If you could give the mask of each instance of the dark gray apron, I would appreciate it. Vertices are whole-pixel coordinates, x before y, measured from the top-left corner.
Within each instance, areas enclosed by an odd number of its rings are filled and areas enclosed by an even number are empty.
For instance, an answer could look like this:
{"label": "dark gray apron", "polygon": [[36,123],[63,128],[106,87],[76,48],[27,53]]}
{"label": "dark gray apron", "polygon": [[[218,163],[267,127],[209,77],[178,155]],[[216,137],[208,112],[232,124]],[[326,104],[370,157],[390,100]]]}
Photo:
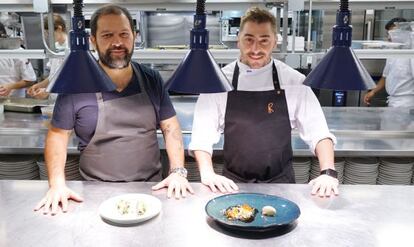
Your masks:
{"label": "dark gray apron", "polygon": [[267,91],[237,91],[239,72],[239,68],[236,62],[232,83],[235,90],[228,93],[225,118],[224,141],[224,158],[225,164],[223,175],[237,182],[286,183],[294,183],[295,181],[292,163],[291,128],[285,94],[284,90],[280,88],[276,66],[273,63],[273,81],[275,89]]}
{"label": "dark gray apron", "polygon": [[153,105],[146,92],[141,71],[132,64],[134,72],[138,79],[141,90],[141,93],[136,94],[129,96],[111,100],[103,101],[102,93],[96,93],[98,104],[98,118],[95,133],[87,146],[80,155],[80,172],[83,177],[88,180],[119,181],[161,181],[161,171],[160,154],[156,132],[156,117]]}

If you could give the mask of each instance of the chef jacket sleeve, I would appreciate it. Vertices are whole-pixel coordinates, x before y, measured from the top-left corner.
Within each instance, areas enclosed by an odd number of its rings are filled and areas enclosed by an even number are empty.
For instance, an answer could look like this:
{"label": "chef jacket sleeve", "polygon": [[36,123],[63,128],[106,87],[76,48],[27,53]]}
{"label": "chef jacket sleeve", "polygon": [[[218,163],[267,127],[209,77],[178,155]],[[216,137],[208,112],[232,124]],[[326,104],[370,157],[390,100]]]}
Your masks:
{"label": "chef jacket sleeve", "polygon": [[29,60],[25,59],[17,59],[16,62],[17,69],[19,73],[20,77],[21,80],[30,81],[36,81],[36,75],[32,66],[32,65]]}
{"label": "chef jacket sleeve", "polygon": [[208,152],[211,156],[213,152],[213,145],[219,142],[222,133],[224,128],[224,112],[227,93],[218,93],[216,94],[200,94],[200,95],[195,106],[193,123],[192,130],[191,141],[189,145],[189,154],[193,156],[193,151],[198,150]]}
{"label": "chef jacket sleeve", "polygon": [[387,58],[386,63],[383,70],[382,76],[385,78],[388,76],[390,69],[390,62],[391,62],[389,58],[388,60]]}
{"label": "chef jacket sleeve", "polygon": [[317,144],[323,139],[330,138],[336,145],[336,139],[334,135],[330,132],[323,112],[318,100],[311,89],[312,88],[302,85],[299,96],[300,97],[297,103],[297,107],[295,115],[296,121],[296,125],[298,129],[301,139],[306,142],[309,146],[314,155]]}
{"label": "chef jacket sleeve", "polygon": [[54,75],[59,69],[61,65],[62,67],[62,65],[64,61],[63,59],[59,58],[53,58],[49,60],[50,67],[49,78],[50,80],[53,75],[54,77]]}

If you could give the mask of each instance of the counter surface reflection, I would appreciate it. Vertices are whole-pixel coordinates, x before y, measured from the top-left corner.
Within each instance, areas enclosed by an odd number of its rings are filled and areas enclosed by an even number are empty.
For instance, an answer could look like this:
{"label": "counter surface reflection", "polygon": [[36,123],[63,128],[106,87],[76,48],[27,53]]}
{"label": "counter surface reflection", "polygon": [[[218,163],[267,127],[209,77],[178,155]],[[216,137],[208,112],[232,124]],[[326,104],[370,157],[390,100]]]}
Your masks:
{"label": "counter surface reflection", "polygon": [[[33,211],[34,207],[47,190],[48,186],[47,181],[26,181],[2,180],[0,184],[0,246],[89,246],[155,246],[159,247],[214,246],[235,246],[239,247],[262,246],[304,246],[309,247],[340,246],[362,246],[366,247],[397,246],[413,246],[414,216],[411,209],[414,202],[414,186],[392,186],[340,185],[340,193],[338,197],[324,199],[310,196],[310,185],[262,184],[239,184],[241,192],[257,192],[280,196],[297,203],[302,213],[294,225],[286,231],[266,234],[255,234],[231,232],[221,227],[207,217],[204,208],[209,200],[222,194],[211,193],[204,185],[193,183],[196,194],[180,200],[166,199],[166,191],[151,192],[152,183],[113,183],[68,181],[68,186],[81,194],[85,198],[83,203],[69,202],[69,213],[52,216]],[[163,201],[161,214],[142,224],[130,226],[114,226],[103,221],[98,214],[99,205],[108,198],[125,193],[142,193],[151,194]]]}

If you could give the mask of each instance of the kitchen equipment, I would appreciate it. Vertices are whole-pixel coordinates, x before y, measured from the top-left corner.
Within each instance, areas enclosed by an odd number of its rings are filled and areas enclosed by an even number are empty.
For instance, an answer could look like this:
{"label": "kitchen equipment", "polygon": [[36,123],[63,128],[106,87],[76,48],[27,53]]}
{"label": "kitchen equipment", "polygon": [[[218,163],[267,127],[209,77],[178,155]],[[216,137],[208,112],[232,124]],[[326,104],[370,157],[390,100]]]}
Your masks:
{"label": "kitchen equipment", "polygon": [[16,49],[20,48],[21,43],[21,39],[17,37],[10,37],[6,38],[0,38],[0,49]]}
{"label": "kitchen equipment", "polygon": [[27,113],[40,113],[41,111],[40,107],[45,106],[50,106],[50,104],[47,100],[43,100],[26,98],[4,97],[5,98],[0,98],[0,104],[4,105],[4,111],[26,112]]}

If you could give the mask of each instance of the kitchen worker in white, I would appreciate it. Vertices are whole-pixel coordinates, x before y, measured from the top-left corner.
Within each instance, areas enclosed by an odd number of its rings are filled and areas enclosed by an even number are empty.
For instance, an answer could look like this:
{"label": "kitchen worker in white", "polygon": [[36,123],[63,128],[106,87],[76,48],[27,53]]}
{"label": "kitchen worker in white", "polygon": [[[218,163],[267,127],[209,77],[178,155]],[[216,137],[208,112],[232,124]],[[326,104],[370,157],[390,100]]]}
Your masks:
{"label": "kitchen worker in white", "polygon": [[[364,102],[368,105],[370,105],[372,97],[385,87],[386,90],[389,95],[387,101],[389,107],[414,107],[414,59],[410,58],[389,58],[387,61],[383,71],[383,75],[378,82],[376,87],[367,93],[364,98]],[[390,20],[385,27],[389,36],[390,41],[398,43],[409,43],[409,36],[397,35],[393,35],[397,27],[396,23],[401,22],[406,22],[406,19],[397,17]]]}
{"label": "kitchen worker in white", "polygon": [[[276,19],[267,10],[253,7],[242,17],[238,39],[238,46],[240,50],[240,58],[224,67],[223,72],[232,83],[235,90],[227,93],[201,94],[198,99],[195,108],[191,142],[189,146],[190,153],[194,153],[200,172],[202,183],[210,187],[212,191],[231,192],[239,189],[235,182],[264,183],[295,183],[292,161],[291,129],[296,128],[302,138],[319,158],[321,171],[321,175],[309,183],[313,185],[311,192],[322,196],[338,194],[338,180],[334,165],[333,145],[335,138],[329,131],[320,104],[310,88],[302,84],[305,77],[285,64],[271,57],[272,50],[276,45]],[[224,157],[225,163],[223,176],[216,174],[213,169],[212,160],[212,146],[219,141],[220,137],[224,131]]]}
{"label": "kitchen worker in white", "polygon": [[[30,86],[36,79],[36,75],[30,62],[26,59],[0,58],[0,96],[25,97],[25,89],[23,88]],[[8,36],[4,25],[0,22],[0,38],[7,38]]]}
{"label": "kitchen worker in white", "polygon": [[[181,198],[193,191],[186,178],[186,171],[184,167],[184,152],[180,127],[168,94],[163,86],[163,82],[158,72],[131,60],[134,47],[135,34],[133,21],[130,14],[125,8],[113,4],[100,7],[91,17],[91,42],[98,52],[100,65],[113,81],[117,88],[113,92],[70,94],[59,94],[56,102],[53,116],[46,140],[45,157],[49,179],[49,189],[46,195],[36,206],[35,211],[44,208],[42,212],[56,214],[61,203],[63,212],[67,212],[68,198],[81,202],[82,198],[78,194],[66,186],[64,170],[67,151],[67,144],[73,128],[80,141],[79,148],[81,152],[80,159],[80,172],[85,179],[92,180],[115,182],[127,181],[161,181],[153,187],[154,191],[168,186],[167,197]],[[156,131],[158,124],[162,130],[170,163],[170,172],[168,177],[162,180],[161,173],[160,153]]]}
{"label": "kitchen worker in white", "polygon": [[[27,94],[32,97],[38,99],[46,99],[50,96],[46,89],[49,83],[49,78],[54,75],[59,68],[63,64],[64,58],[51,58],[48,63],[48,67],[50,67],[49,77],[40,82],[33,85],[27,89]],[[57,52],[61,52],[68,48],[67,39],[67,34],[66,25],[65,21],[61,15],[54,13],[53,15],[54,33],[55,47]],[[44,27],[47,35],[48,31],[48,21],[46,16],[44,22]]]}

